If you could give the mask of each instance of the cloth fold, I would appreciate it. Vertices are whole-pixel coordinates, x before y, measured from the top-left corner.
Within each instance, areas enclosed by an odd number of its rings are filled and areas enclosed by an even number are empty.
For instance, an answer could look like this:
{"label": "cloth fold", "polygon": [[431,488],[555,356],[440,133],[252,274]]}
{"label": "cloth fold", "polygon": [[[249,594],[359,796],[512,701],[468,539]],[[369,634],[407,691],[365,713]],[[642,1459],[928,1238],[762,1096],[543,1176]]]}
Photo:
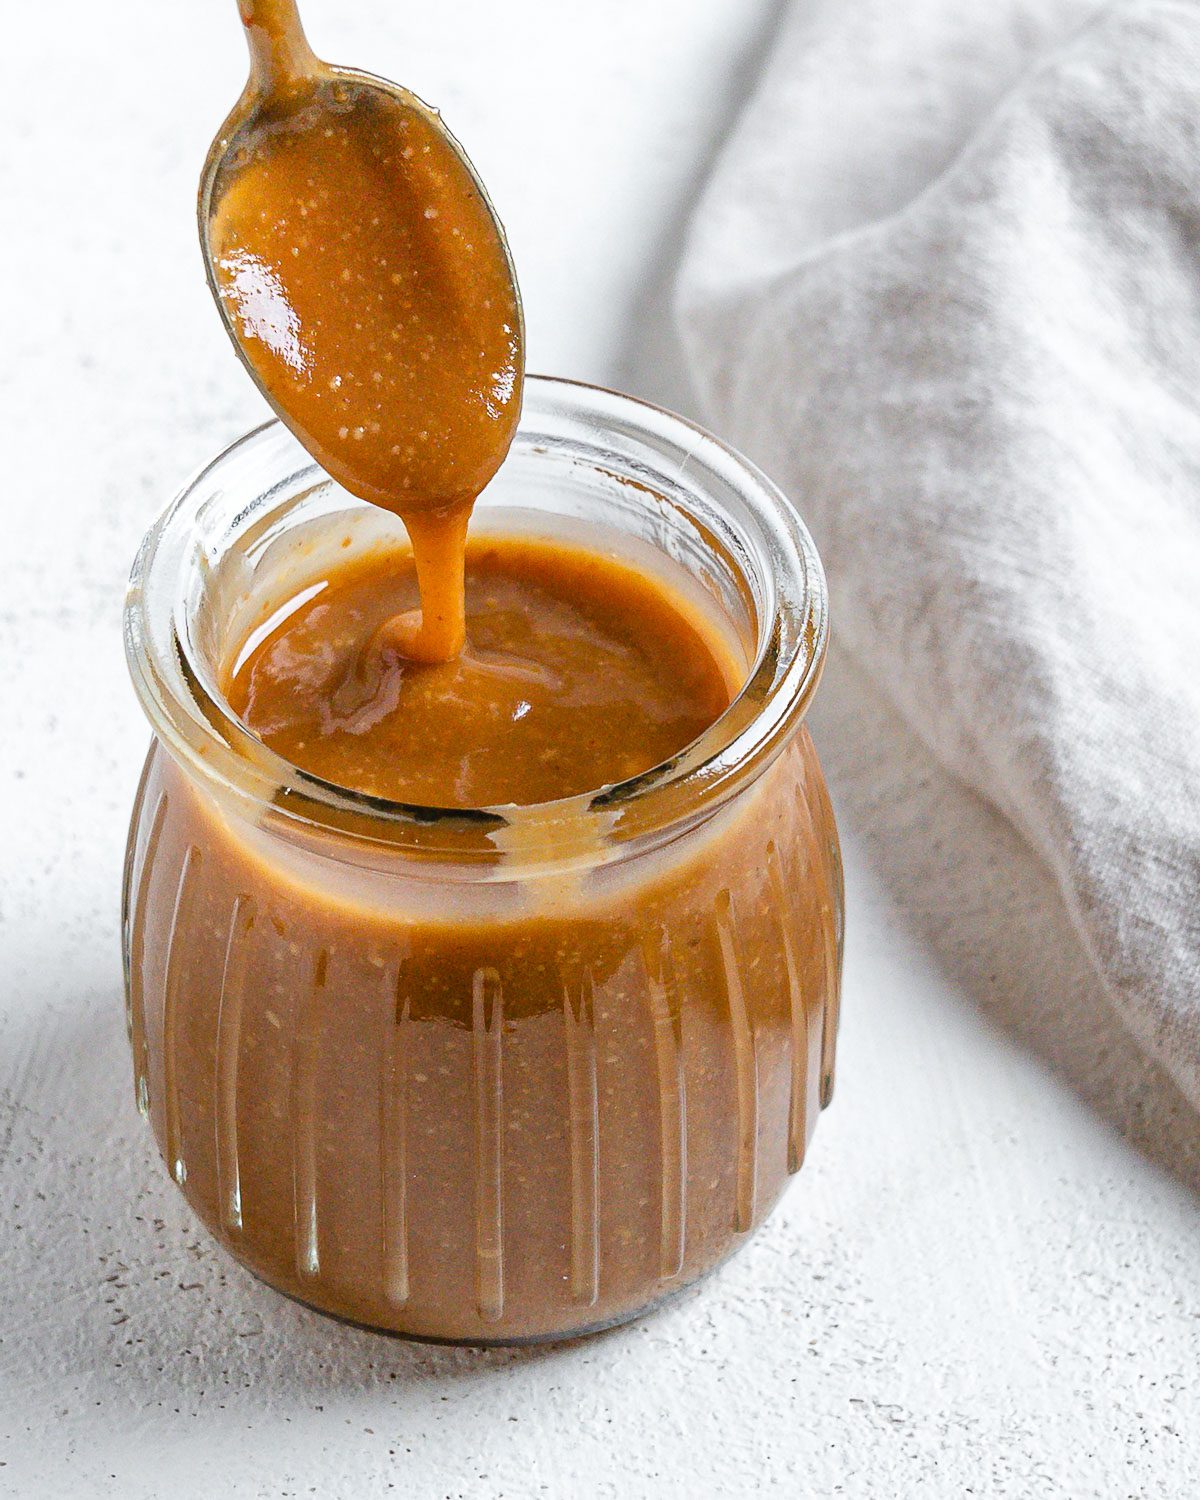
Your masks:
{"label": "cloth fold", "polygon": [[1069,0],[963,6],[960,0],[793,0],[759,90],[733,134],[697,210],[677,291],[680,331],[708,418],[778,480],[812,528],[830,576],[834,628],[945,765],[1001,810],[1052,869],[1082,943],[1126,1023],[1200,1107],[1200,8],[1186,0],[1101,6]]}

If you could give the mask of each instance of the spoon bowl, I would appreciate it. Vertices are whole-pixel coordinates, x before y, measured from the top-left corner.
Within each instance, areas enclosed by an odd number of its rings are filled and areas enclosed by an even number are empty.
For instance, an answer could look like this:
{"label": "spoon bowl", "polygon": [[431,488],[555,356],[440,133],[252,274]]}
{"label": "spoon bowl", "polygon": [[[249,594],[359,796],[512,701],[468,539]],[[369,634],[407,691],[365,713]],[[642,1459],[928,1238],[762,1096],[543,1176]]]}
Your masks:
{"label": "spoon bowl", "polygon": [[334,478],[352,493],[406,517],[468,506],[503,461],[518,421],[524,369],[524,327],[516,275],[504,230],[469,159],[435,110],[404,88],[358,69],[331,66],[317,58],[306,41],[293,0],[239,0],[252,60],[248,83],[209,150],[199,187],[198,222],[208,282],[237,353],[271,407]]}

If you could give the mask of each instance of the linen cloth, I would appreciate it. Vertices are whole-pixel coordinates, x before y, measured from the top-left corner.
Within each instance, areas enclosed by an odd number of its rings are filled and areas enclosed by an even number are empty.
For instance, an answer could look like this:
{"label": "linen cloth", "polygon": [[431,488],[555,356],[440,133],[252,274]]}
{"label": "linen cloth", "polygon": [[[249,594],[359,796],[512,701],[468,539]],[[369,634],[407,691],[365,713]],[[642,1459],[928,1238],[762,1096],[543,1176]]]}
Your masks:
{"label": "linen cloth", "polygon": [[757,93],[729,139],[695,215],[677,291],[680,330],[708,418],[778,481],[808,522],[829,571],[834,632],[880,683],[939,759],[1002,812],[1051,868],[1084,948],[1129,1028],[1200,1106],[1200,8],[1186,1],[1100,5],[1074,0],[792,0]]}

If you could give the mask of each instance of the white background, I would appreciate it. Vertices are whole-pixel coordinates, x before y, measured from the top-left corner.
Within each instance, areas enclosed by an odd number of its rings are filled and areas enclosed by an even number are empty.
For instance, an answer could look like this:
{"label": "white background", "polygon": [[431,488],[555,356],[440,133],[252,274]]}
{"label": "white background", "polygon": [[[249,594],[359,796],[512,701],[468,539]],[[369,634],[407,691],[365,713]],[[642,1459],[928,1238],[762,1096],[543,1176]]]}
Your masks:
{"label": "white background", "polygon": [[[634,1326],[577,1345],[518,1352],[437,1351],[343,1328],[282,1300],[252,1281],[209,1243],[169,1184],[133,1106],[119,986],[117,900],[125,821],[147,735],[123,671],[118,624],[125,575],[140,535],[187,473],[263,415],[208,302],[194,236],[192,194],[207,143],[239,87],[245,62],[233,0],[65,0],[11,2],[0,21],[0,992],[0,1495],[641,1496],[1190,1496],[1199,1492],[1200,1148],[1194,1115],[1087,998],[1091,984],[1049,883],[999,822],[941,774],[846,661],[834,654],[814,720],[847,844],[849,937],[839,1089],[802,1175],[753,1245],[695,1294]],[[310,35],[319,52],[396,77],[440,107],[473,156],[508,225],[527,304],[531,365],[688,405],[673,354],[666,297],[689,204],[770,37],[775,0],[457,0],[454,5],[307,0]]]}

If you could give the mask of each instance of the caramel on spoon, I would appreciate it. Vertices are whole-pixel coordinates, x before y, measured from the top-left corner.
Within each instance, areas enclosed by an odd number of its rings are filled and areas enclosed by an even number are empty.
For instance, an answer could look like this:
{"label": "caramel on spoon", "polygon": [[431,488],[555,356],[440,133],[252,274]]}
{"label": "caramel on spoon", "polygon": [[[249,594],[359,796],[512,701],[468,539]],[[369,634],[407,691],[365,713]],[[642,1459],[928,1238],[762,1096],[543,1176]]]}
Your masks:
{"label": "caramel on spoon", "polygon": [[238,0],[252,58],[248,84],[210,149],[199,192],[199,225],[209,284],[240,356],[273,408],[330,475],[352,493],[400,515],[412,541],[422,604],[421,612],[389,622],[385,642],[420,661],[448,660],[464,642],[463,557],[470,508],[508,452],[519,416],[524,362],[522,307],[504,232],[468,159],[432,109],[397,84],[318,60],[305,39],[294,0]]}

